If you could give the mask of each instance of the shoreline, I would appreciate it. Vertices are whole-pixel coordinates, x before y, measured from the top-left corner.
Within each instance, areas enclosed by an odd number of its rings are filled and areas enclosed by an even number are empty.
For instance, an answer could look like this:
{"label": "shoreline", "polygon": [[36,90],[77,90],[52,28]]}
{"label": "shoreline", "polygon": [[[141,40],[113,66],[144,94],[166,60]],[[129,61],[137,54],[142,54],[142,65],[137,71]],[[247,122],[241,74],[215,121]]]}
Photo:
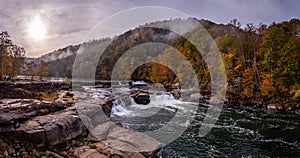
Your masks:
{"label": "shoreline", "polygon": [[[130,157],[135,156],[148,158],[153,157],[160,148],[160,143],[145,136],[141,135],[140,139],[145,139],[147,146],[143,146],[140,141],[135,140],[135,136],[140,135],[139,132],[124,127],[119,123],[113,123],[113,128],[108,130],[115,130],[117,131],[103,140],[92,138],[91,134],[88,130],[85,123],[80,117],[78,112],[78,108],[82,107],[86,108],[85,103],[81,106],[79,100],[83,98],[74,99],[76,92],[70,90],[65,90],[67,83],[59,83],[54,86],[50,83],[5,83],[0,84],[1,87],[8,86],[2,90],[12,89],[12,93],[17,92],[11,99],[4,99],[5,95],[1,95],[0,104],[0,131],[1,135],[0,140],[0,157],[41,157],[46,155],[56,157],[78,157],[85,158],[94,155],[105,157],[110,157],[114,155],[118,155],[122,157]],[[96,128],[101,125],[111,121],[106,119],[100,118],[96,115],[92,116],[95,112],[94,108],[103,110],[108,117],[109,117],[112,106],[113,97],[109,97],[105,100],[99,101],[93,101],[94,107],[87,107],[87,116],[91,117]],[[44,100],[40,93],[48,92],[50,90],[57,95],[53,100],[49,101]],[[136,152],[124,151],[114,147],[120,145],[127,146],[131,144],[135,144],[134,148]],[[119,138],[125,138],[132,135],[128,141],[128,145],[120,143]],[[118,135],[119,131],[125,131],[126,135]],[[40,92],[35,95],[28,95],[36,91]],[[78,95],[84,98],[87,95]],[[5,94],[9,97],[12,94]],[[101,123],[96,121],[100,119]],[[108,141],[108,143],[102,143]],[[22,95],[27,95],[22,97]]]}
{"label": "shoreline", "polygon": [[[75,92],[71,90],[71,85],[67,83],[57,82],[53,85],[53,82],[35,83],[13,83],[1,82],[0,87],[4,88],[2,92],[9,89],[16,89],[17,95],[14,95],[15,98],[8,99],[0,98],[0,111],[2,111],[0,126],[2,130],[2,135],[0,138],[0,144],[1,150],[5,150],[1,156],[7,157],[13,155],[17,156],[23,153],[30,155],[34,155],[37,157],[47,154],[48,155],[54,155],[58,153],[64,157],[70,157],[75,156],[84,158],[92,154],[101,154],[96,150],[102,150],[107,149],[106,145],[91,136],[89,131],[85,128],[81,128],[84,126],[80,118],[74,117],[79,115],[76,113],[75,100],[81,98],[73,98]],[[76,128],[80,126],[80,132],[72,131],[78,134],[73,135],[70,137],[57,137],[57,135],[43,135],[39,130],[44,129],[51,122],[52,121],[45,121],[53,116],[55,118],[63,118],[60,120],[64,120],[71,116],[69,120],[70,120]],[[272,108],[268,109],[264,106],[252,106],[238,105],[225,103],[226,106],[249,110],[253,112],[261,112],[271,114],[295,115],[300,116],[300,112],[296,111],[285,111],[285,112]],[[105,111],[107,116],[109,116],[112,106],[113,96],[111,96],[108,102],[103,101],[96,103]],[[35,141],[29,141],[35,137],[27,135],[19,135],[25,132],[19,129],[21,128],[28,132],[33,132],[35,136],[35,132],[42,134],[42,145],[38,143],[32,143]],[[43,99],[44,95],[28,95],[34,92],[45,93],[49,95],[54,92],[57,96],[48,101]],[[191,92],[192,95],[199,99],[199,104],[204,101],[205,103],[210,97],[205,95],[199,98],[199,95],[195,95]],[[62,124],[58,126],[54,123],[55,128],[49,128],[47,129],[53,132],[60,129],[58,128],[67,129],[63,127],[68,124]],[[23,112],[31,113],[30,109],[35,109],[36,113],[28,115],[24,114],[18,115],[22,110],[30,108],[26,111]],[[44,127],[35,126],[34,121],[40,123],[42,119],[45,123]],[[28,153],[27,151],[20,153],[19,150],[23,151],[26,145],[32,147]],[[108,81],[106,81],[106,86],[99,87],[100,83],[94,87],[96,88],[106,88],[110,85]],[[12,118],[6,113],[13,113],[19,117]],[[151,158],[161,148],[157,148],[151,155]],[[50,138],[59,140],[57,141],[45,141]],[[127,129],[118,123],[115,123],[123,129]],[[25,142],[19,140],[26,140],[27,137],[31,139]],[[112,149],[114,153],[118,153],[118,150]],[[7,124],[3,123],[3,119],[7,121]],[[24,98],[20,99],[22,95],[26,95]],[[205,94],[210,94],[206,90]],[[25,98],[34,96],[34,98]],[[3,106],[7,104],[11,106]],[[57,149],[65,148],[61,150],[57,150]],[[52,92],[48,94],[49,90]],[[5,94],[9,97],[8,93]],[[29,125],[28,122],[32,122]]]}

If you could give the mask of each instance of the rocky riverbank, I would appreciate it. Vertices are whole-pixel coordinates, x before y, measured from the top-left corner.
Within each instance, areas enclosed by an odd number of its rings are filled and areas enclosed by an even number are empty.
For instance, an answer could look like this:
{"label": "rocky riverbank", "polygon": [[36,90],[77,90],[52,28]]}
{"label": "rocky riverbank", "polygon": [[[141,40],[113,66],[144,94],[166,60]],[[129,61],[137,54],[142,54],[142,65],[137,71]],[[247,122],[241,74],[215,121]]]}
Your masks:
{"label": "rocky riverbank", "polygon": [[[90,103],[84,102],[79,102],[90,95],[82,92],[74,92],[66,90],[62,90],[61,84],[54,84],[46,83],[40,87],[39,84],[30,85],[23,83],[9,84],[5,86],[1,83],[2,89],[17,89],[28,92],[26,93],[21,93],[12,98],[13,92],[8,95],[1,95],[0,104],[0,158],[13,157],[80,157],[84,158],[91,157],[152,157],[160,146],[159,142],[136,131],[122,127],[120,124],[111,122],[109,117],[114,98],[107,89],[103,91],[105,97],[101,100],[93,100],[92,106],[85,106]],[[93,130],[96,130],[97,135],[95,136],[88,131],[84,122],[80,117],[83,116],[77,110],[84,108],[84,114],[92,119]],[[50,91],[48,98],[54,93],[56,96],[44,101],[40,93]],[[99,117],[94,109],[96,107],[103,111],[106,117]],[[28,93],[37,93],[36,96],[31,95],[24,97]]]}
{"label": "rocky riverbank", "polygon": [[[0,107],[0,158],[11,157],[80,157],[84,158],[91,157],[148,157],[152,157],[162,145],[157,141],[143,134],[133,130],[125,128],[121,124],[112,122],[109,118],[115,97],[111,93],[111,88],[105,86],[101,86],[89,87],[84,87],[84,92],[74,92],[70,90],[70,85],[63,83],[31,83],[0,83],[1,90]],[[176,98],[180,100],[183,91],[192,101],[199,101],[206,104],[210,98],[210,93],[202,90],[199,94],[192,90],[187,90],[181,89],[179,85],[173,85],[167,89],[166,87],[152,87],[154,91],[145,85],[131,86],[131,96],[137,103],[146,105],[150,101],[149,94],[155,92],[156,88],[164,88]],[[276,105],[268,105],[267,108],[277,110]],[[104,112],[104,115],[99,115],[99,112]],[[96,97],[93,92],[97,92]]]}

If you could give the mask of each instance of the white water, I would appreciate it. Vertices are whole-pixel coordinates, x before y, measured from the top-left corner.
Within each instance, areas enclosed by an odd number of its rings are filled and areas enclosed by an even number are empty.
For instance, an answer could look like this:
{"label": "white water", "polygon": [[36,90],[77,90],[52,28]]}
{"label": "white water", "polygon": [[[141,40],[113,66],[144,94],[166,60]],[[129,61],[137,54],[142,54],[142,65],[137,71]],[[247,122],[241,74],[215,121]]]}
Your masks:
{"label": "white water", "polygon": [[[185,109],[184,104],[188,104],[186,103],[175,99],[172,94],[171,94],[167,92],[150,92],[150,103],[146,105],[144,105],[136,104],[133,98],[129,96],[126,96],[118,99],[114,101],[114,104],[112,110],[112,115],[114,116],[118,116],[135,117],[133,116],[147,117],[153,115],[159,111],[160,109],[164,109],[169,111],[171,112],[175,112],[178,110],[184,111]],[[193,103],[188,103],[191,104]]]}
{"label": "white water", "polygon": [[111,93],[106,89],[98,89],[92,86],[82,86],[85,92],[88,92],[91,98],[101,101],[106,99],[110,97],[108,96],[111,96]]}
{"label": "white water", "polygon": [[[187,127],[186,132],[174,142],[165,147],[161,154],[164,157],[297,157],[294,155],[299,155],[300,144],[297,136],[299,129],[299,117],[292,115],[276,115],[234,107],[225,106],[217,122],[213,127],[212,131],[205,137],[199,137],[199,127],[203,124],[202,119],[207,116],[206,109],[211,105],[199,106],[193,121],[181,119],[172,122],[167,115],[174,116],[174,113],[179,114],[179,118],[189,112],[192,106],[197,106],[197,103],[185,102],[176,99],[169,93],[161,91],[151,91],[150,96],[151,102],[147,105],[140,105],[135,103],[133,99],[128,95],[116,100],[112,109],[112,119],[121,123],[125,126],[142,132],[155,130],[168,125],[168,130],[167,135],[173,135],[178,129],[178,127]],[[130,89],[122,87],[114,91],[127,93]],[[91,88],[86,86],[86,90],[106,94],[100,90]],[[213,98],[209,101],[214,103],[219,101]],[[161,109],[166,110],[156,115],[155,114]]]}

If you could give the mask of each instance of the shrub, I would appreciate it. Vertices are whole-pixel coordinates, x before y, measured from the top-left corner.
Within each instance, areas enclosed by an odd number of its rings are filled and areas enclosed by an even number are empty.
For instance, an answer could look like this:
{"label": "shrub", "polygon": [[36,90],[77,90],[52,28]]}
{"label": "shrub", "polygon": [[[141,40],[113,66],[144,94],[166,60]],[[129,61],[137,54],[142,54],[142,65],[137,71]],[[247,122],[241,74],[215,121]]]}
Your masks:
{"label": "shrub", "polygon": [[91,144],[89,145],[90,149],[96,149],[97,145],[96,147],[96,144]]}

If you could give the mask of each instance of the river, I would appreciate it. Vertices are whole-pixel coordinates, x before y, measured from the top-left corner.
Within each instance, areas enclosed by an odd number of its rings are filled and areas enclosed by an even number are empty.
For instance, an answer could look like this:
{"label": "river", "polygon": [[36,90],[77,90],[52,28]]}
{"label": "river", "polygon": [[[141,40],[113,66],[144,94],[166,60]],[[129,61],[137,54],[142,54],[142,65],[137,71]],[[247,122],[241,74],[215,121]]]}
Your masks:
{"label": "river", "polygon": [[[131,97],[123,97],[116,100],[113,107],[111,116],[112,120],[122,123],[125,126],[141,132],[153,131],[162,128],[168,124],[166,132],[162,134],[166,136],[173,135],[179,129],[186,129],[179,137],[162,148],[162,150],[155,156],[163,158],[169,158],[178,157],[182,158],[215,157],[300,157],[300,118],[299,114],[280,114],[273,111],[268,111],[261,109],[255,109],[247,107],[237,107],[224,105],[220,116],[210,132],[204,137],[199,137],[199,130],[206,112],[208,105],[203,105],[198,103],[186,102],[174,99],[172,95],[166,92],[156,92],[155,95],[151,95],[151,102],[147,105],[137,105]],[[198,110],[193,112],[194,118],[192,121],[185,120],[185,115],[191,109],[191,106],[198,106]],[[175,122],[170,123],[170,121],[175,115],[183,118]],[[126,91],[126,89],[122,89],[119,91]]]}
{"label": "river", "polygon": [[[182,126],[187,127],[186,131],[172,143],[166,145],[163,149],[157,156],[165,158],[178,157],[265,157],[300,157],[300,116],[296,114],[276,114],[272,112],[243,107],[244,108],[224,105],[222,112],[217,122],[209,133],[204,137],[199,137],[199,127],[200,127],[207,108],[201,105],[195,115],[195,119],[190,123],[178,122],[173,124],[174,127],[170,127],[169,134],[172,135],[173,130],[176,130],[176,126]],[[176,113],[176,108],[185,108],[187,104],[194,106],[199,106],[194,103],[187,103],[176,100],[170,95],[164,93],[154,96],[156,100],[147,105],[140,105],[136,104],[129,98],[131,106],[125,102],[119,101],[115,103],[112,112],[112,119],[120,122],[126,126],[142,132],[149,131],[160,128],[170,120]],[[157,111],[156,107],[162,109],[153,117],[139,117],[148,113],[146,112]]]}

